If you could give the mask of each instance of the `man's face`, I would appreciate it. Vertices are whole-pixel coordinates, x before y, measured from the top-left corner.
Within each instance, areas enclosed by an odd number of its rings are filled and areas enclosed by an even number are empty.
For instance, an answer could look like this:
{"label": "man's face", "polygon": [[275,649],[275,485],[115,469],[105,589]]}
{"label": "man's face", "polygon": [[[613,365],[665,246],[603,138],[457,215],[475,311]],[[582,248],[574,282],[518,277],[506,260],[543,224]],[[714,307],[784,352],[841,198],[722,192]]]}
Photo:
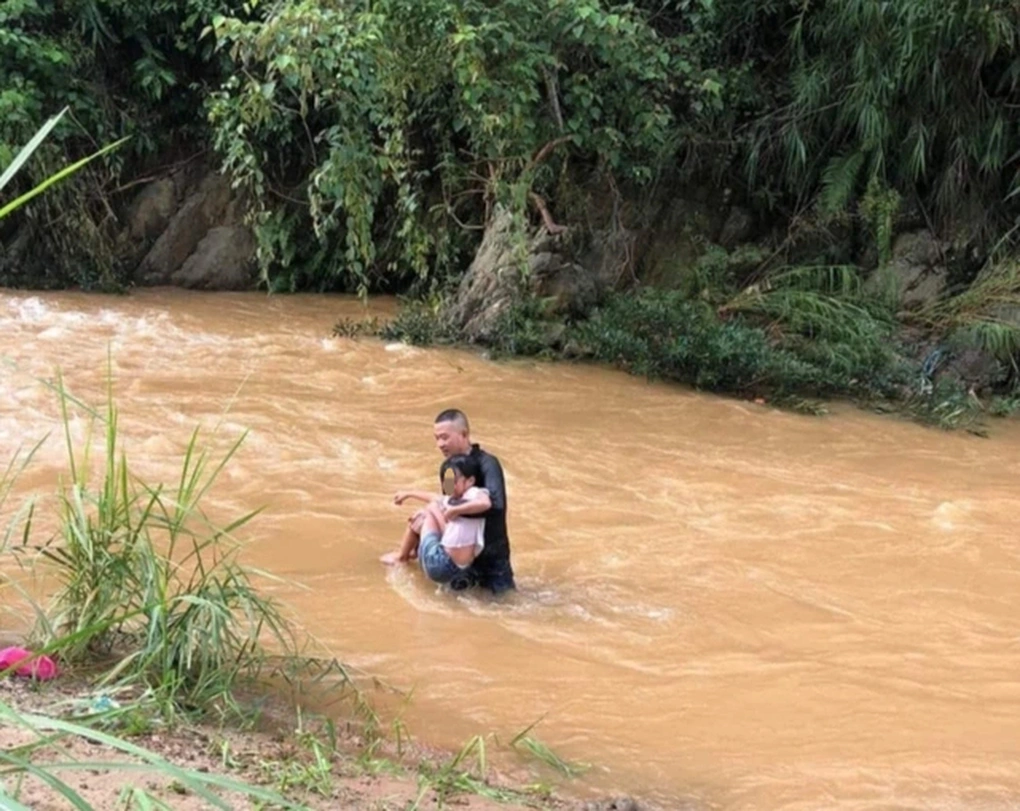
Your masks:
{"label": "man's face", "polygon": [[437,447],[445,458],[460,453],[466,453],[469,449],[469,443],[465,432],[459,429],[457,425],[452,422],[442,422],[434,424],[434,436]]}

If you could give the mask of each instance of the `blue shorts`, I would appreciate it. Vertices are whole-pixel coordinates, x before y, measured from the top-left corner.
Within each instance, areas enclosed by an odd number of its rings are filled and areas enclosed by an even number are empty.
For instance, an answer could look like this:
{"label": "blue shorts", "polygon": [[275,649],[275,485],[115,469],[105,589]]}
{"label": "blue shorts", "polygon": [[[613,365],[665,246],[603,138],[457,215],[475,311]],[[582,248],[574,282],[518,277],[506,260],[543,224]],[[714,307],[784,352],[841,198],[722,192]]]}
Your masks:
{"label": "blue shorts", "polygon": [[449,586],[453,590],[458,591],[466,589],[476,584],[476,579],[470,568],[462,569],[454,563],[445,549],[442,545],[440,535],[434,532],[423,534],[420,542],[418,555],[421,568],[432,581]]}

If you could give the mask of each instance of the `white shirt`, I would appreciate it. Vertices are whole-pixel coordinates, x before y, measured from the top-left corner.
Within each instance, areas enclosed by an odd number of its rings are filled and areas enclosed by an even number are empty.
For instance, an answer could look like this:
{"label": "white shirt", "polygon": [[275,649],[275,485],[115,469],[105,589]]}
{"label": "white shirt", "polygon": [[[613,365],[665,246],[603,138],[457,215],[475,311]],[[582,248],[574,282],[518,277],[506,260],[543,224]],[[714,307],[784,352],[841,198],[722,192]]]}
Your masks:
{"label": "white shirt", "polygon": [[[462,515],[447,521],[446,528],[442,537],[442,546],[449,548],[461,548],[474,546],[476,557],[484,548],[484,531],[485,519],[477,516]],[[488,491],[483,488],[471,487],[466,490],[462,498],[456,500],[457,505],[475,500],[482,493],[488,496]],[[443,496],[443,506],[451,506],[451,497]]]}

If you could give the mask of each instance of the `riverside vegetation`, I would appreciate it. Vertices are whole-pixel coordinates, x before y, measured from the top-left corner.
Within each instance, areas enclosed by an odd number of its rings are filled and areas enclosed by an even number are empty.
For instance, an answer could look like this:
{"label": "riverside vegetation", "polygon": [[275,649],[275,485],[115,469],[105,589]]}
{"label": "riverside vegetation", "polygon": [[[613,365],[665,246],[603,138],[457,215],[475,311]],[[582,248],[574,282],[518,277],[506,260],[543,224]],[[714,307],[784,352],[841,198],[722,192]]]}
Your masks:
{"label": "riverside vegetation", "polygon": [[[418,342],[476,340],[504,354],[588,357],[644,374],[817,410],[820,398],[840,396],[907,410],[928,422],[975,428],[983,415],[1009,413],[1016,403],[1020,289],[1015,249],[1020,180],[1020,11],[1009,0],[804,3],[800,0],[556,0],[504,3],[386,0],[360,2],[196,0],[137,4],[113,0],[81,0],[61,9],[35,0],[2,0],[0,12],[0,166],[56,109],[71,109],[21,171],[16,183],[28,188],[78,156],[130,137],[3,222],[0,281],[12,285],[126,290],[136,279],[137,258],[120,241],[131,195],[146,182],[192,160],[207,161],[229,177],[243,205],[259,285],[268,291],[338,291],[401,294],[409,308],[387,334]],[[510,212],[515,296],[484,335],[474,334],[455,313],[497,211]],[[539,230],[555,235],[569,265],[597,277],[591,249],[614,239],[622,257],[589,296],[548,296],[527,247]],[[920,274],[903,266],[911,243],[926,255]]]}

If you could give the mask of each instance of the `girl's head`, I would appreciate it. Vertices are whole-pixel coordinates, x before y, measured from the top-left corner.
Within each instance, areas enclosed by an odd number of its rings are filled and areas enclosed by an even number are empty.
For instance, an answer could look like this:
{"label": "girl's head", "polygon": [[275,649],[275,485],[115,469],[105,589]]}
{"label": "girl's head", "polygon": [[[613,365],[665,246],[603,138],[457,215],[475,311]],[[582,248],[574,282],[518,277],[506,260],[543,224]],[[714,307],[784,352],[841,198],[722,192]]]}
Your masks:
{"label": "girl's head", "polygon": [[471,487],[476,485],[480,477],[480,467],[477,461],[469,455],[454,455],[445,460],[441,467],[441,475],[443,486],[443,490],[446,495],[458,498],[463,496],[464,492]]}

